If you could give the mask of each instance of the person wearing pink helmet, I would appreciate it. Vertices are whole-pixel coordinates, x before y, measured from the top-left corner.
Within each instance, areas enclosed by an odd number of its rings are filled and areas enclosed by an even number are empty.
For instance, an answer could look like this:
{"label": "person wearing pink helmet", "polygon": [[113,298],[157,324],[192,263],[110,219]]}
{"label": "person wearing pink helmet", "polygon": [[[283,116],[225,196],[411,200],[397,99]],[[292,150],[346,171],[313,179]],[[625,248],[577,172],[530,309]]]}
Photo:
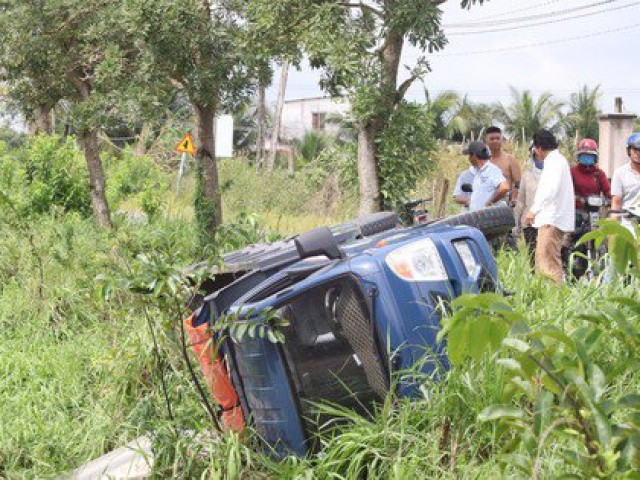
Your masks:
{"label": "person wearing pink helmet", "polygon": [[571,172],[576,198],[576,208],[583,208],[586,198],[590,196],[602,196],[609,200],[611,199],[611,187],[604,171],[597,166],[598,158],[598,145],[593,139],[585,138],[579,142],[577,153],[577,163],[571,167]]}
{"label": "person wearing pink helmet", "polygon": [[[574,278],[580,278],[591,268],[587,259],[590,255],[589,247],[585,244],[577,245],[578,240],[584,235],[596,227],[595,222],[600,216],[600,206],[608,204],[611,198],[611,186],[604,171],[597,166],[598,160],[598,145],[593,139],[585,138],[579,142],[576,154],[578,162],[572,166],[570,171],[574,187],[576,215],[576,227],[573,233],[566,236],[562,255],[566,271],[571,266],[571,272]],[[573,262],[569,261],[572,252],[578,252],[582,254],[574,257]]]}

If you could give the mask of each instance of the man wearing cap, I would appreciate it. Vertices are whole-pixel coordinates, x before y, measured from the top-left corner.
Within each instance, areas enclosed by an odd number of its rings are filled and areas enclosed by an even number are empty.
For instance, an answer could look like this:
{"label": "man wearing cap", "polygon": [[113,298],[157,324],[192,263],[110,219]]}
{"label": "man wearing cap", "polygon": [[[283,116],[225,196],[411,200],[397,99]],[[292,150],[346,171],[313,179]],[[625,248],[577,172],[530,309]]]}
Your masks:
{"label": "man wearing cap", "polygon": [[469,202],[469,211],[473,211],[492,206],[498,203],[502,202],[509,189],[509,185],[501,170],[496,166],[490,162],[491,154],[487,146],[482,141],[476,141],[470,143],[462,153],[468,155],[470,164],[475,170],[475,174],[472,185],[473,190]]}
{"label": "man wearing cap", "polygon": [[533,136],[535,157],[544,164],[532,206],[524,218],[525,226],[532,226],[538,229],[538,233],[535,257],[535,267],[538,272],[549,277],[558,284],[563,282],[564,278],[561,257],[562,242],[567,232],[574,232],[575,224],[574,189],[568,161],[558,150],[558,145],[554,136],[550,131],[542,129]]}

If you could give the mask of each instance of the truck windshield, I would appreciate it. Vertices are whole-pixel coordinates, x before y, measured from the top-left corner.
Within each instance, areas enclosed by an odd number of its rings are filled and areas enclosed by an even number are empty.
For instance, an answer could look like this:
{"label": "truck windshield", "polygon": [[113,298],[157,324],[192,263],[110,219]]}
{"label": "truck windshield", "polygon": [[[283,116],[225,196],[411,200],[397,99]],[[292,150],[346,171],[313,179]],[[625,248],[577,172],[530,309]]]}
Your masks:
{"label": "truck windshield", "polygon": [[283,348],[295,389],[298,393],[303,416],[307,420],[315,417],[311,402],[327,401],[349,407],[364,413],[373,402],[384,398],[389,385],[387,368],[378,347],[377,336],[361,291],[351,278],[344,279],[312,289],[279,309],[279,315],[288,320],[289,325],[282,330],[285,336]]}

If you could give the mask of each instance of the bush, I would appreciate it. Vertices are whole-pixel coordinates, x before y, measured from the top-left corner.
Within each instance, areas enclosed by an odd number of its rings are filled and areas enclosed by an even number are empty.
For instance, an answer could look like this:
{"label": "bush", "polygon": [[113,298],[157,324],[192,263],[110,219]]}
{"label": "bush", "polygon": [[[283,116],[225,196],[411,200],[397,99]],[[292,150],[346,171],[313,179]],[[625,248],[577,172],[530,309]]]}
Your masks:
{"label": "bush", "polygon": [[134,198],[143,210],[150,218],[155,216],[159,210],[162,196],[169,189],[168,176],[149,156],[135,154],[129,149],[125,149],[117,156],[110,154],[105,155],[104,159],[107,181],[107,199],[112,209],[116,210],[126,198]]}
{"label": "bush", "polygon": [[28,140],[24,146],[12,152],[4,151],[0,157],[0,188],[7,194],[18,211],[23,215],[41,214],[56,208],[66,212],[78,212],[85,216],[91,215],[88,175],[83,156],[72,139],[64,140],[55,135],[50,136],[40,135]]}

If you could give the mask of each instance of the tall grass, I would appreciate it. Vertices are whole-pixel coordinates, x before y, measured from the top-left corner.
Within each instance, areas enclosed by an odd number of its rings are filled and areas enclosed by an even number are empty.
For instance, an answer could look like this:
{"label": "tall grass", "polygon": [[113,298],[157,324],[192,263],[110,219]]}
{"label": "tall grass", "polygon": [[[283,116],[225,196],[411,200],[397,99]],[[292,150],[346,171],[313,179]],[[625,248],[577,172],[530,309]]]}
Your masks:
{"label": "tall grass", "polygon": [[[212,436],[210,426],[168,334],[160,326],[175,320],[152,304],[142,302],[119,283],[134,265],[138,254],[154,252],[176,264],[189,264],[200,258],[191,211],[191,180],[187,175],[178,194],[171,186],[162,198],[161,215],[145,223],[119,214],[114,232],[100,231],[91,220],[76,214],[47,213],[17,224],[0,210],[0,478],[49,478],[63,473],[143,433],[152,435],[156,460],[156,475],[160,478],[488,478],[516,474],[511,470],[502,471],[497,456],[504,433],[497,427],[476,420],[481,409],[504,398],[506,386],[502,372],[489,357],[441,372],[438,380],[423,378],[420,398],[411,401],[390,395],[370,419],[330,406],[319,407],[343,418],[340,429],[327,425],[320,432],[321,453],[301,459],[291,457],[277,461],[257,446],[252,436]],[[273,176],[259,175],[239,161],[226,161],[221,164],[225,217],[230,220],[246,212],[239,229],[250,230],[223,243],[229,249],[265,234],[261,227],[289,234],[354,216],[356,201],[347,195],[328,209],[318,208],[319,191],[305,183],[304,178],[276,172]],[[576,315],[597,309],[608,294],[618,293],[636,297],[637,284],[618,282],[602,287],[584,283],[555,287],[532,273],[525,252],[502,252],[498,257],[500,277],[506,289],[512,292],[512,305],[533,325],[548,325],[571,331],[583,325]],[[175,421],[168,419],[144,308],[156,327]],[[441,153],[437,166],[424,181],[425,187],[438,174],[454,181],[466,160],[453,151]],[[570,470],[553,444],[543,452],[545,478],[554,478]],[[613,388],[621,392],[637,391],[638,375],[618,379]],[[125,212],[139,210],[139,198],[123,198],[119,207]],[[598,355],[615,356],[620,346],[612,343]],[[24,240],[26,232],[32,234],[33,246]]]}

